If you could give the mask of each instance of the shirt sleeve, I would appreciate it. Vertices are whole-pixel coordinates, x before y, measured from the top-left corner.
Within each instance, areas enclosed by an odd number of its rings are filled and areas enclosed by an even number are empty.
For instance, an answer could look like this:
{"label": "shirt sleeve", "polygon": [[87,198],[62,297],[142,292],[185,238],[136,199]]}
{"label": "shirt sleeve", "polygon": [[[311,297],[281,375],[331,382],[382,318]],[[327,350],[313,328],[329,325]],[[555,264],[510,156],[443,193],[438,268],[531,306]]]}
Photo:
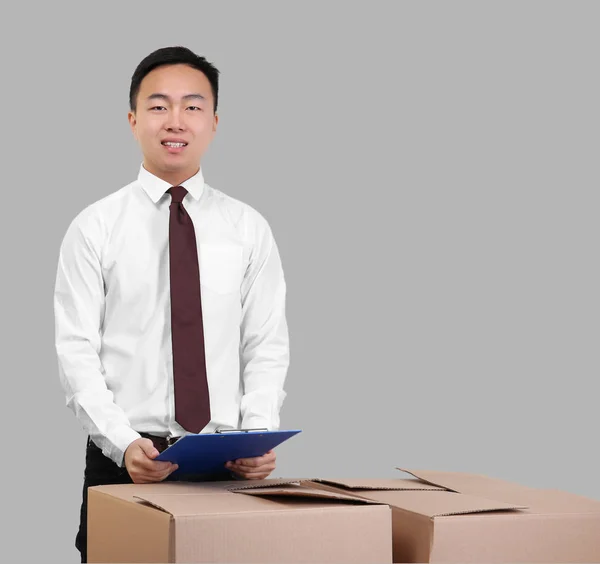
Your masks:
{"label": "shirt sleeve", "polygon": [[240,367],[242,372],[243,394],[241,404],[241,428],[265,427],[270,430],[278,430],[280,425],[280,410],[286,395],[283,388],[289,364],[289,338],[285,311],[286,285],[279,252],[271,230],[265,219],[258,214],[257,224],[253,227],[254,241],[248,265],[242,285],[242,311],[240,353],[241,357]]}
{"label": "shirt sleeve", "polygon": [[60,380],[66,396],[66,404],[74,413],[87,433],[106,456],[122,468],[125,449],[141,435],[131,428],[129,421],[123,410],[113,402],[113,394],[107,387],[100,357],[102,324],[104,315],[105,295],[101,264],[102,232],[100,222],[82,214],[70,224],[60,249],[54,296],[55,330],[55,344],[57,353]]}

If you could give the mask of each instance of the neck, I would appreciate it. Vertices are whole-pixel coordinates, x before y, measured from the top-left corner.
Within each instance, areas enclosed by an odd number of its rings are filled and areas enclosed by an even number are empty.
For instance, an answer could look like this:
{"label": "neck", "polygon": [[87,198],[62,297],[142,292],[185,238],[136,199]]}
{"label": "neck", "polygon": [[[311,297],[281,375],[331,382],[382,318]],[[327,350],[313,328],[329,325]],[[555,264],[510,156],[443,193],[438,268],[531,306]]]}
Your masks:
{"label": "neck", "polygon": [[199,172],[200,167],[198,166],[194,169],[171,171],[160,170],[156,168],[151,164],[144,161],[143,166],[149,172],[173,186],[176,186],[181,184]]}

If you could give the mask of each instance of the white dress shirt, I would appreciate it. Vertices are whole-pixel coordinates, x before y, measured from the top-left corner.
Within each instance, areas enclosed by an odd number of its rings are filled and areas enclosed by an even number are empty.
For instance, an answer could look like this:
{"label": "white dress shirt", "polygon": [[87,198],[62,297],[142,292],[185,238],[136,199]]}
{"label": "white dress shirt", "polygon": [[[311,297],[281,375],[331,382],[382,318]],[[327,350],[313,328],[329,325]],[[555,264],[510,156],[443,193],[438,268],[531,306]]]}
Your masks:
{"label": "white dress shirt", "polygon": [[[188,433],[174,420],[173,374],[170,307],[169,249],[170,185],[141,166],[137,180],[83,209],[70,224],[61,244],[54,297],[55,339],[61,381],[68,406],[103,453],[122,467],[125,448],[143,432],[164,436],[180,436]],[[207,375],[210,393],[211,421],[201,432],[213,432],[218,428],[279,428],[279,413],[285,397],[283,386],[289,363],[289,344],[285,310],[286,287],[279,252],[266,219],[253,208],[207,185],[201,171],[182,184],[188,191],[182,203],[194,222],[199,258]]]}

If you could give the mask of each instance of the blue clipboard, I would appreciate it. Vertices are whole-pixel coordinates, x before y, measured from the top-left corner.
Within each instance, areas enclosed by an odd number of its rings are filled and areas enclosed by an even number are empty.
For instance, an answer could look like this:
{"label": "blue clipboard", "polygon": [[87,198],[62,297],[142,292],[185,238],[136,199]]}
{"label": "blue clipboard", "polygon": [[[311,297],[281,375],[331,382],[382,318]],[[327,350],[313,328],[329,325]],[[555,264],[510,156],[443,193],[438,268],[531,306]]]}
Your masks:
{"label": "blue clipboard", "polygon": [[271,431],[263,430],[227,430],[214,433],[194,434],[186,435],[170,446],[157,456],[154,460],[174,462],[180,467],[172,475],[181,475],[228,472],[225,463],[236,459],[262,456],[267,452],[291,437],[301,432],[300,430]]}

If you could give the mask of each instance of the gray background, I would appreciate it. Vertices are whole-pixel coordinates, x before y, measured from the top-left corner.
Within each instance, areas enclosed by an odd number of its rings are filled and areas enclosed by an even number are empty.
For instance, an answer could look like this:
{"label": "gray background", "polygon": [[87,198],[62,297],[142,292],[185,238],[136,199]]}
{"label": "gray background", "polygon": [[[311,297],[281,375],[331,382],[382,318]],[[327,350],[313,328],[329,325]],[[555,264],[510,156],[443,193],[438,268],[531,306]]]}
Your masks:
{"label": "gray background", "polygon": [[134,179],[142,158],[126,122],[129,81],[137,62],[157,47],[183,43],[216,64],[222,72],[219,133],[202,163],[207,182],[256,208],[270,220],[287,273],[291,360],[281,427],[303,429],[303,433],[278,449],[278,475],[297,477],[396,477],[396,466],[481,473],[537,487],[557,488],[600,499],[597,429],[599,306],[598,234],[599,2],[562,2],[389,2],[356,4],[329,2],[140,2],[18,5],[2,15],[2,228],[3,510],[13,524],[5,555],[78,562],[73,543],[78,521],[85,438],[60,389],[54,346],[53,292],[59,246],[70,220],[83,208]]}

